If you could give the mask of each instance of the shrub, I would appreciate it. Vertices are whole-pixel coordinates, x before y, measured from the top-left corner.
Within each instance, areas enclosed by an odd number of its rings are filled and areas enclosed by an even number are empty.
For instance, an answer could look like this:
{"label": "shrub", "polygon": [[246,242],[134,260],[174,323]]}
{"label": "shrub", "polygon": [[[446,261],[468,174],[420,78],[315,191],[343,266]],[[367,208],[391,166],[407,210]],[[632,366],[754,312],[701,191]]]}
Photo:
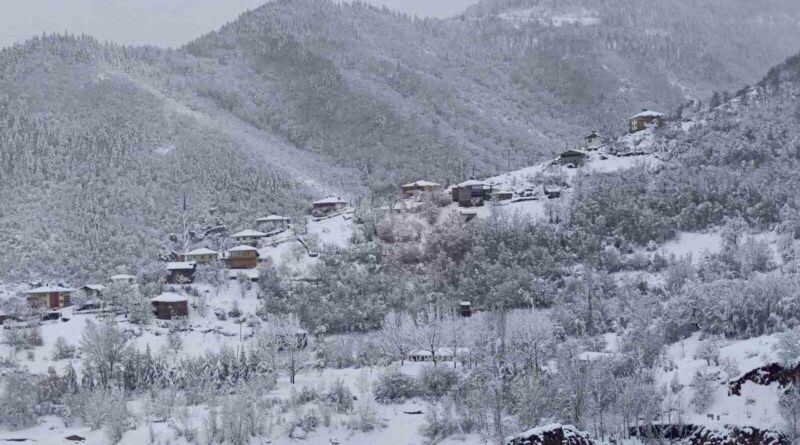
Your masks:
{"label": "shrub", "polygon": [[452,368],[444,366],[426,366],[417,378],[417,383],[419,391],[422,395],[434,397],[441,397],[447,394],[458,382],[458,373]]}
{"label": "shrub", "polygon": [[379,376],[374,388],[375,397],[378,402],[384,403],[401,402],[409,398],[416,396],[418,392],[415,379],[401,372],[398,367],[393,366],[388,368]]}
{"label": "shrub", "polygon": [[336,407],[338,412],[349,412],[353,407],[354,396],[347,386],[344,383],[341,379],[338,378],[331,383],[328,399]]}

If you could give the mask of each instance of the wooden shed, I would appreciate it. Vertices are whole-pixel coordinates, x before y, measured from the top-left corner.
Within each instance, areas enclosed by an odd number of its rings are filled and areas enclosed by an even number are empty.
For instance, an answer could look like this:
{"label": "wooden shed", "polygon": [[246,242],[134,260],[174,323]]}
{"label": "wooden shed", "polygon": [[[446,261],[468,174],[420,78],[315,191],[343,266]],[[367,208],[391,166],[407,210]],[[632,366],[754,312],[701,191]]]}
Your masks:
{"label": "wooden shed", "polygon": [[629,128],[629,133],[634,133],[653,126],[657,127],[663,125],[665,118],[664,114],[660,112],[644,109],[641,112],[628,118]]}
{"label": "wooden shed", "polygon": [[227,267],[233,269],[248,269],[257,267],[259,254],[256,248],[248,245],[242,245],[229,249],[225,254],[224,259]]}
{"label": "wooden shed", "polygon": [[31,307],[45,308],[50,309],[58,309],[71,305],[71,295],[75,290],[59,286],[44,286],[31,289],[25,292],[27,304]]}
{"label": "wooden shed", "polygon": [[167,264],[167,283],[172,284],[180,284],[193,283],[196,269],[196,263],[192,261],[187,262],[171,262]]}
{"label": "wooden shed", "polygon": [[157,319],[167,320],[178,317],[188,316],[188,298],[180,294],[169,292],[165,292],[151,299],[151,303],[153,307],[153,311]]}

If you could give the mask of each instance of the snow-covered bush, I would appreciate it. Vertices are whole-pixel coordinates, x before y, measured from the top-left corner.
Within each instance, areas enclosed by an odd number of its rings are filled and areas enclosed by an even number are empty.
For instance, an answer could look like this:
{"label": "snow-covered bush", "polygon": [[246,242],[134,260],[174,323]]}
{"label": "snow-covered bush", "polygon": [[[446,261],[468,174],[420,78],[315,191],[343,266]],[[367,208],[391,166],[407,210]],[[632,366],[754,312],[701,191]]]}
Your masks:
{"label": "snow-covered bush", "polygon": [[711,402],[711,401],[715,388],[715,379],[707,373],[705,373],[698,371],[693,377],[691,384],[694,391],[691,401],[691,403],[697,413],[703,414]]}
{"label": "snow-covered bush", "polygon": [[422,370],[417,378],[417,386],[420,394],[425,396],[434,397],[441,397],[449,393],[454,386],[458,383],[458,373],[452,368],[444,366],[425,366]]}
{"label": "snow-covered bush", "polygon": [[76,349],[76,347],[69,344],[63,336],[58,336],[54,345],[53,356],[53,360],[59,360],[71,358],[73,357]]}
{"label": "snow-covered bush", "polygon": [[433,443],[436,443],[452,435],[460,430],[459,422],[452,410],[452,404],[440,405],[432,405],[428,406],[425,417],[425,422],[420,430],[421,434]]}
{"label": "snow-covered bush", "polygon": [[15,370],[3,377],[2,393],[0,393],[0,422],[11,428],[20,428],[31,425],[36,421],[36,415],[34,409],[36,401],[36,389],[32,378],[27,372],[19,370]]}
{"label": "snow-covered bush", "polygon": [[343,380],[337,378],[331,383],[326,399],[335,406],[337,411],[342,413],[350,411],[353,407],[354,403],[354,395],[346,385]]}
{"label": "snow-covered bush", "polygon": [[794,385],[782,392],[779,401],[779,410],[784,420],[786,433],[792,438],[800,437],[800,392],[797,387]]}
{"label": "snow-covered bush", "polygon": [[378,402],[385,403],[392,403],[401,402],[407,399],[414,397],[418,394],[418,390],[416,382],[414,378],[404,373],[397,366],[392,366],[385,369],[379,376],[374,385],[374,390],[375,398]]}

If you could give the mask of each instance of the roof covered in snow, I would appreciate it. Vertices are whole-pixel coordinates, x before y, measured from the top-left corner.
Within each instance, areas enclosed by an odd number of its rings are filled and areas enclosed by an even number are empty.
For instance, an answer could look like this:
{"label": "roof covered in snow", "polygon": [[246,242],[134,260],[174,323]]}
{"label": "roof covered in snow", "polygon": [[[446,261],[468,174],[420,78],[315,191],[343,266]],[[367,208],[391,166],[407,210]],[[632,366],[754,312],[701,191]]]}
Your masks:
{"label": "roof covered in snow", "polygon": [[468,180],[458,184],[457,186],[460,187],[477,186],[481,186],[486,185],[486,183],[482,181],[472,179],[474,180]]}
{"label": "roof covered in snow", "polygon": [[199,248],[186,253],[185,255],[213,255],[218,253],[219,252],[204,247],[203,248]]}
{"label": "roof covered in snow", "polygon": [[125,274],[119,274],[109,277],[113,281],[120,281],[135,280],[136,278],[137,277],[131,275]]}
{"label": "roof covered in snow", "polygon": [[103,285],[97,284],[87,284],[82,287],[87,288],[96,291],[102,291],[106,289],[107,288]]}
{"label": "roof covered in snow", "polygon": [[401,187],[403,188],[424,187],[432,187],[441,186],[441,184],[424,180],[421,180],[407,184],[402,185]]}
{"label": "roof covered in snow", "polygon": [[264,237],[267,235],[264,233],[259,231],[248,229],[247,229],[231,235],[231,237],[237,238],[242,237]]}
{"label": "roof covered in snow", "polygon": [[628,118],[631,119],[642,117],[662,117],[666,116],[662,113],[656,111],[648,110],[644,110]]}
{"label": "roof covered in snow", "polygon": [[29,294],[50,293],[55,292],[74,292],[74,289],[62,287],[63,286],[40,286],[42,287],[37,287],[29,290],[24,293]]}
{"label": "roof covered in snow", "polygon": [[196,265],[196,263],[192,261],[188,262],[169,262],[167,265],[167,270],[185,270],[194,269]]}
{"label": "roof covered in snow", "polygon": [[287,221],[291,220],[291,218],[283,216],[273,214],[266,217],[259,218],[258,217],[257,222],[280,222]]}
{"label": "roof covered in snow", "polygon": [[258,250],[254,247],[247,245],[241,245],[232,248],[227,251],[230,252],[239,252],[252,251],[256,251]]}
{"label": "roof covered in snow", "polygon": [[180,294],[171,292],[165,292],[151,299],[152,302],[161,302],[165,303],[176,302],[181,302],[188,301],[188,298]]}
{"label": "roof covered in snow", "polygon": [[339,198],[333,196],[322,199],[313,202],[314,205],[339,204],[345,204],[347,203]]}

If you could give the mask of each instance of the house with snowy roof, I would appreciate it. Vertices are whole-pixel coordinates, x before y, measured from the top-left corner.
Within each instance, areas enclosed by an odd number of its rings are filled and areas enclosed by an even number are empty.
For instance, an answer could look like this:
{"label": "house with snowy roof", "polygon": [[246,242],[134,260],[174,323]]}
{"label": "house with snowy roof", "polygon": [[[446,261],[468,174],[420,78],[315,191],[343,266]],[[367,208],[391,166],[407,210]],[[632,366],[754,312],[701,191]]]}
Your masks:
{"label": "house with snowy roof", "polygon": [[583,164],[588,154],[585,151],[577,149],[568,149],[560,154],[558,159],[558,163],[562,165],[566,165],[579,166]]}
{"label": "house with snowy roof", "polygon": [[291,218],[289,217],[273,214],[272,214],[265,217],[259,218],[256,221],[257,227],[261,228],[265,228],[268,230],[273,230],[287,227],[291,222]]}
{"label": "house with snowy roof", "polygon": [[267,236],[267,234],[256,230],[247,229],[236,233],[230,236],[236,244],[244,244],[252,246],[257,247],[261,239]]}
{"label": "house with snowy roof", "polygon": [[585,146],[585,150],[590,151],[598,150],[604,146],[603,137],[595,130],[588,135],[584,137]]}
{"label": "house with snowy roof", "polygon": [[70,305],[71,295],[76,290],[60,286],[44,286],[31,289],[25,292],[27,304],[31,307],[50,309],[59,309]]}
{"label": "house with snowy roof", "polygon": [[259,254],[257,249],[249,245],[240,245],[225,251],[224,259],[226,266],[231,269],[249,269],[257,267]]}
{"label": "house with snowy roof", "polygon": [[320,200],[314,201],[312,204],[312,216],[317,217],[321,217],[328,216],[344,208],[348,203],[340,198],[331,196]]}
{"label": "house with snowy roof", "polygon": [[454,186],[451,190],[453,202],[456,202],[461,207],[482,206],[485,200],[491,200],[492,186],[482,181],[476,180],[468,180]]}
{"label": "house with snowy roof", "polygon": [[662,113],[655,111],[644,109],[642,111],[628,118],[629,129],[629,133],[634,133],[645,129],[649,127],[657,127],[663,125],[666,116]]}
{"label": "house with snowy roof", "polygon": [[81,288],[86,298],[91,299],[95,299],[101,297],[106,288],[104,285],[96,284],[87,284],[81,287]]}
{"label": "house with snowy roof", "polygon": [[188,316],[188,298],[180,294],[172,292],[165,292],[151,299],[151,303],[153,307],[153,312],[157,319],[168,320],[177,317]]}
{"label": "house with snowy roof", "polygon": [[414,182],[402,185],[401,186],[402,193],[405,198],[409,198],[413,197],[416,193],[426,192],[430,193],[442,191],[443,189],[442,185],[438,183],[433,182],[424,180],[419,180]]}
{"label": "house with snowy roof", "polygon": [[179,255],[179,259],[184,262],[194,262],[198,264],[210,264],[218,260],[219,255],[217,251],[207,248],[203,247],[196,249],[192,250]]}
{"label": "house with snowy roof", "polygon": [[187,262],[183,261],[184,262],[168,262],[166,268],[168,273],[167,278],[167,283],[172,284],[184,284],[193,283],[196,270],[196,263],[192,261]]}

